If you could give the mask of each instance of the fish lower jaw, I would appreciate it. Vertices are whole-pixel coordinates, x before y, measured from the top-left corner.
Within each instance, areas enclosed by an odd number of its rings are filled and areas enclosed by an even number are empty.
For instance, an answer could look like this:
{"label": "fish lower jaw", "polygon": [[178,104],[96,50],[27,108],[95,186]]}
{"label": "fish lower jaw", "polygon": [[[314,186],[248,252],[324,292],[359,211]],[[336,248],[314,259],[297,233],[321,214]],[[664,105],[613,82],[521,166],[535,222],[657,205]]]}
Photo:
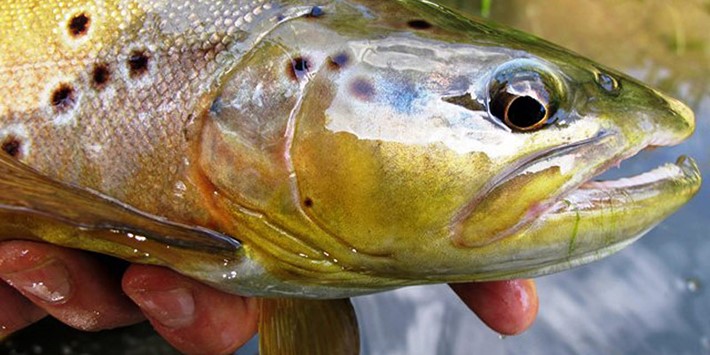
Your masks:
{"label": "fish lower jaw", "polygon": [[675,163],[668,163],[646,172],[630,177],[604,181],[591,180],[583,183],[560,200],[551,210],[556,211],[573,209],[577,211],[606,210],[614,210],[621,211],[628,208],[638,208],[652,200],[657,200],[661,203],[664,197],[671,199],[682,199],[683,203],[690,199],[699,189],[701,182],[701,176],[696,163],[692,158],[685,156],[680,156]]}

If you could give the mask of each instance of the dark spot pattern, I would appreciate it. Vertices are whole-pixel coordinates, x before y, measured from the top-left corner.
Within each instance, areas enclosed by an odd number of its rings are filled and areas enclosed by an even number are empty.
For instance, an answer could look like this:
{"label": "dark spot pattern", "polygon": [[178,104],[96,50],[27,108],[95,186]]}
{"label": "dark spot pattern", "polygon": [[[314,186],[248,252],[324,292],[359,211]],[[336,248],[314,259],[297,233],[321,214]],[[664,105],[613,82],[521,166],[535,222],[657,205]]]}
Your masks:
{"label": "dark spot pattern", "polygon": [[69,20],[68,29],[71,36],[75,37],[79,37],[85,35],[88,31],[91,20],[86,14],[82,13],[76,15]]}
{"label": "dark spot pattern", "polygon": [[312,199],[307,197],[304,201],[304,206],[308,208],[314,207],[313,206],[314,203]]}
{"label": "dark spot pattern", "polygon": [[340,69],[344,67],[349,63],[350,59],[349,55],[348,54],[343,52],[344,53],[339,53],[333,56],[329,57],[328,64],[330,69],[335,70],[336,70]]}
{"label": "dark spot pattern", "polygon": [[432,24],[425,20],[420,19],[416,19],[408,22],[407,23],[408,26],[413,29],[420,30],[424,30],[432,28]]}
{"label": "dark spot pattern", "polygon": [[2,146],[2,150],[6,153],[12,157],[16,157],[19,156],[20,152],[21,142],[16,138],[12,136],[7,136],[3,141]]}
{"label": "dark spot pattern", "polygon": [[211,113],[217,115],[221,113],[223,107],[223,103],[221,97],[216,97],[213,101],[209,109]]}
{"label": "dark spot pattern", "polygon": [[319,6],[313,6],[311,10],[307,17],[312,18],[317,18],[323,16],[325,13],[323,9]]}
{"label": "dark spot pattern", "polygon": [[131,77],[136,78],[141,76],[147,73],[150,57],[142,50],[134,50],[130,55],[128,59],[128,66]]}
{"label": "dark spot pattern", "polygon": [[310,62],[305,58],[301,57],[297,57],[288,63],[287,70],[288,75],[294,80],[299,80],[306,76],[308,72],[311,68]]}
{"label": "dark spot pattern", "polygon": [[353,95],[361,100],[366,101],[371,101],[375,94],[375,87],[371,82],[366,79],[358,78],[352,82],[350,86],[350,90]]}
{"label": "dark spot pattern", "polygon": [[54,107],[56,111],[61,113],[66,111],[70,109],[74,106],[76,100],[74,88],[68,84],[60,84],[58,88],[54,90],[51,96],[50,100],[50,104]]}
{"label": "dark spot pattern", "polygon": [[107,64],[99,64],[93,67],[92,74],[92,83],[93,87],[99,90],[103,89],[109,81],[111,77],[111,72]]}

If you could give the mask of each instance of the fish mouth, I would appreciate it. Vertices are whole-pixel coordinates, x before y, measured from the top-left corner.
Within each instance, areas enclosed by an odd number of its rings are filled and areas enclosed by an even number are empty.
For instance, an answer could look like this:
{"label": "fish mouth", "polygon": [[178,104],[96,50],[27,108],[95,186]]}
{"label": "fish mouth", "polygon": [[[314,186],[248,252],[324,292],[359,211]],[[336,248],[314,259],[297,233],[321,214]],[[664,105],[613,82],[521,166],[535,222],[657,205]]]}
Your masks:
{"label": "fish mouth", "polygon": [[[524,235],[538,226],[560,218],[584,218],[601,220],[608,217],[629,215],[644,210],[655,210],[650,214],[658,217],[654,221],[647,220],[642,230],[636,227],[638,221],[623,221],[628,226],[621,226],[622,220],[613,221],[613,225],[619,229],[616,237],[625,240],[639,238],[641,233],[647,231],[692,198],[699,190],[702,180],[698,166],[692,158],[685,156],[679,157],[675,163],[667,163],[645,172],[632,176],[611,180],[600,180],[599,177],[612,168],[620,166],[622,162],[637,156],[639,152],[664,146],[677,145],[679,141],[651,139],[647,145],[631,149],[619,150],[621,135],[615,132],[606,131],[581,141],[548,149],[520,162],[509,171],[496,179],[495,187],[504,186],[513,178],[524,174],[542,170],[552,166],[574,170],[574,166],[584,166],[588,163],[589,168],[573,173],[576,177],[559,187],[558,192],[549,198],[533,204],[519,221],[497,235],[493,236],[477,246],[482,246],[504,238]],[[651,201],[664,204],[655,207]],[[591,161],[586,160],[589,156],[594,157]],[[664,200],[673,202],[666,204]]]}
{"label": "fish mouth", "polygon": [[545,214],[552,213],[558,213],[566,211],[598,211],[607,210],[612,206],[616,208],[633,208],[641,201],[661,195],[676,194],[680,192],[690,192],[690,198],[698,191],[702,181],[699,169],[693,158],[686,156],[680,156],[675,163],[667,163],[645,172],[633,176],[610,180],[599,180],[595,178],[610,169],[606,167],[593,177],[561,196],[549,209]]}
{"label": "fish mouth", "polygon": [[[501,243],[515,246],[515,258],[498,263],[490,274],[479,279],[484,280],[504,279],[514,277],[533,277],[565,270],[603,258],[620,250],[638,239],[690,200],[699,191],[702,179],[697,165],[691,157],[680,156],[675,163],[667,163],[637,175],[611,180],[598,180],[599,176],[621,161],[637,155],[632,154],[598,170],[589,178],[545,202],[544,209],[533,208],[527,215],[536,217],[510,234]],[[492,243],[484,247],[496,249],[496,244]]]}

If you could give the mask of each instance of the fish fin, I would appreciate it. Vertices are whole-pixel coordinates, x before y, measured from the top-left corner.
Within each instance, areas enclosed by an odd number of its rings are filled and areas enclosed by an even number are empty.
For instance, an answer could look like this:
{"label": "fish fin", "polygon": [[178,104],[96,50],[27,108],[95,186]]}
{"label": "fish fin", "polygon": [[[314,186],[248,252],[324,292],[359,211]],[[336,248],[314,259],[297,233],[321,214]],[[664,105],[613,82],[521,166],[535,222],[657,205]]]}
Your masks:
{"label": "fish fin", "polygon": [[343,355],[358,355],[360,346],[359,333],[356,315],[350,299],[320,300],[282,298],[278,299],[260,299],[259,346],[259,353],[263,355],[292,355],[301,354],[324,355],[336,354]]}
{"label": "fish fin", "polygon": [[[0,154],[0,230],[0,239],[35,239],[48,241],[56,244],[103,252],[126,258],[123,252],[111,253],[115,249],[137,248],[142,251],[150,247],[151,242],[157,247],[169,246],[212,253],[219,252],[233,253],[240,245],[237,240],[207,229],[173,223],[163,218],[145,213],[100,193],[59,182],[39,173],[31,168],[6,154]],[[125,248],[112,248],[121,243]]]}

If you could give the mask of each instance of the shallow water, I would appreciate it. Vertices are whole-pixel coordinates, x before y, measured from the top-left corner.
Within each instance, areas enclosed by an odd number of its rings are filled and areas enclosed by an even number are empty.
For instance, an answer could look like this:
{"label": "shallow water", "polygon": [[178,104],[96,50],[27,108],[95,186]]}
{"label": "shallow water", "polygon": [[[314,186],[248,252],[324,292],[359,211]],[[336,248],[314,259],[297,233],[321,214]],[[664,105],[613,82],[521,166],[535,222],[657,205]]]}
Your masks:
{"label": "shallow water", "polygon": [[[584,267],[538,279],[541,302],[539,318],[533,327],[523,335],[502,339],[482,325],[445,286],[416,287],[356,299],[364,340],[363,354],[470,354],[476,351],[487,354],[629,354],[710,354],[710,240],[707,235],[710,216],[710,184],[706,184],[693,201],[642,239],[616,255]],[[710,1],[521,0],[517,1],[492,1],[491,18],[535,34],[574,50],[599,62],[626,72],[688,103],[697,114],[697,133],[681,146],[656,150],[624,163],[624,174],[642,172],[687,153],[696,159],[705,177],[710,176],[710,50]],[[133,353],[137,354],[170,353],[170,349],[144,326],[95,336],[56,332],[52,323],[30,330],[13,342],[16,353]],[[440,2],[477,14],[481,7],[477,1],[445,0]],[[50,331],[57,336],[48,346],[36,339],[46,337]],[[252,345],[241,354],[254,354]],[[0,353],[10,352],[9,348],[0,346]],[[65,339],[63,344],[57,344],[57,338]]]}
{"label": "shallow water", "polygon": [[[534,326],[522,335],[502,339],[479,322],[457,299],[447,287],[417,287],[358,299],[367,354],[470,354],[475,351],[492,354],[710,354],[710,242],[708,227],[710,216],[710,184],[706,183],[696,198],[642,239],[616,255],[577,269],[538,279],[540,302],[540,314]],[[686,154],[696,159],[706,179],[710,174],[710,1],[610,1],[521,0],[517,1],[492,1],[491,18],[537,35],[576,51],[601,63],[628,73],[688,103],[696,113],[697,131],[691,139],[680,146],[655,150],[623,163],[624,176],[642,172]],[[439,2],[475,13],[480,12],[480,2],[448,0]]]}

